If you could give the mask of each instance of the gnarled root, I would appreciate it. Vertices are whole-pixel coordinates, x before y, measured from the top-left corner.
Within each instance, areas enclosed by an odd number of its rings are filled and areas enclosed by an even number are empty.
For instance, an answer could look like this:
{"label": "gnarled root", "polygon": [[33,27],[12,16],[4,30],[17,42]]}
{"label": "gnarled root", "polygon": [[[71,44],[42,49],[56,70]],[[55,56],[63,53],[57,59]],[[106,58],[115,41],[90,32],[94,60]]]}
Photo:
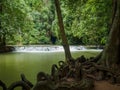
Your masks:
{"label": "gnarled root", "polygon": [[33,84],[29,81],[26,79],[24,74],[21,74],[21,79],[23,80],[15,82],[11,84],[8,88],[8,90],[14,90],[14,88],[18,87],[22,87],[22,90],[30,90],[33,86]]}
{"label": "gnarled root", "polygon": [[24,81],[27,85],[28,84],[32,89],[33,85],[30,81],[27,80],[24,74],[21,74],[21,78],[23,82]]}
{"label": "gnarled root", "polygon": [[34,87],[33,90],[54,90],[55,88],[52,80],[50,76],[43,72],[39,72],[37,75],[37,82]]}
{"label": "gnarled root", "polygon": [[20,86],[23,87],[23,90],[30,90],[31,87],[23,81],[17,81],[19,82],[15,82],[11,84],[8,88],[8,90],[15,90],[13,89]]}
{"label": "gnarled root", "polygon": [[0,80],[0,86],[4,89],[2,90],[7,90],[7,88],[5,84],[5,83]]}

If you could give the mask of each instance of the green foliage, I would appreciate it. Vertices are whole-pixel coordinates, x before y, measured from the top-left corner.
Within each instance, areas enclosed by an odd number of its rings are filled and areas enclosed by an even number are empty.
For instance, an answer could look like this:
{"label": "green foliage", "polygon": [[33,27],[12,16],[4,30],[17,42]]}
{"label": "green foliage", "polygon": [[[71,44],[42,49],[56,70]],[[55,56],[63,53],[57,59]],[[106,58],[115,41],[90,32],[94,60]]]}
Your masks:
{"label": "green foliage", "polygon": [[[49,44],[50,42],[50,35],[47,34],[50,30],[55,37],[56,35],[59,41],[57,41],[58,44],[61,43],[60,36],[58,31],[59,31],[58,23],[56,13],[55,11],[54,0],[1,0],[0,5],[1,8],[2,6],[2,10],[0,10],[0,23],[1,21],[0,29],[0,38],[1,40],[5,35],[7,44]],[[104,44],[106,43],[106,39],[108,35],[110,22],[111,14],[112,10],[111,6],[112,2],[109,0],[62,0],[60,1],[61,5],[63,20],[67,37],[70,44],[93,44],[95,45],[100,44]],[[0,44],[2,42],[0,39]]]}
{"label": "green foliage", "polygon": [[[2,2],[2,13],[0,19],[1,17],[1,22],[2,30],[5,30],[3,31],[7,36],[6,38],[8,42],[10,40],[11,42],[11,39],[17,41],[21,41],[21,38],[19,36],[20,34],[22,38],[22,35],[23,33],[29,31],[27,30],[32,30],[34,26],[34,24],[32,20],[33,20],[31,15],[30,14],[30,10],[31,10],[29,6],[28,7],[24,0],[4,0],[4,2]],[[8,38],[9,37],[11,38]]]}
{"label": "green foliage", "polygon": [[[74,37],[81,39],[77,41],[81,41],[80,43],[83,44],[105,44],[106,38],[108,34],[110,21],[111,15],[110,13],[112,9],[111,5],[112,7],[112,2],[108,0],[77,0],[76,1],[72,0],[65,0],[65,3],[63,0],[63,7],[65,11],[65,15],[64,20],[66,21],[65,23],[65,27],[68,33],[68,37],[72,35],[74,39]],[[82,41],[81,40],[82,38]]]}

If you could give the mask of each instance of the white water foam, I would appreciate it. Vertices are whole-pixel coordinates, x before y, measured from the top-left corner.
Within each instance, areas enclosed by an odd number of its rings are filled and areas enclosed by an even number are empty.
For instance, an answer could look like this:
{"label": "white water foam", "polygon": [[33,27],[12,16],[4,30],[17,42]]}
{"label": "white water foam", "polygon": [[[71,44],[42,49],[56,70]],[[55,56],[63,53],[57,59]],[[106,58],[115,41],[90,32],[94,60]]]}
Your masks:
{"label": "white water foam", "polygon": [[[15,46],[15,52],[63,52],[64,51],[63,46]],[[70,46],[70,51],[100,51],[103,49],[87,49],[83,46]]]}

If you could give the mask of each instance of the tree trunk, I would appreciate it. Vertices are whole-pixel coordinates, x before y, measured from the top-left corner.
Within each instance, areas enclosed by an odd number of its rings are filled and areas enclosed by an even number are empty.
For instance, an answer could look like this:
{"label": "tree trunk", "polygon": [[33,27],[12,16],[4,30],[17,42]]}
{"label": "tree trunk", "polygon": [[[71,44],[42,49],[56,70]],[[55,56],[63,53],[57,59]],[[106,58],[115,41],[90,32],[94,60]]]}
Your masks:
{"label": "tree trunk", "polygon": [[119,66],[120,68],[120,55],[119,57],[120,49],[120,0],[112,0],[114,1],[113,4],[113,11],[114,9],[113,13],[112,22],[111,29],[109,34],[108,41],[106,45],[104,51],[103,49],[103,53],[100,61],[101,62],[106,66],[109,68],[113,68],[114,70],[118,68]]}
{"label": "tree trunk", "polygon": [[65,53],[66,60],[69,61],[72,57],[70,51],[68,42],[66,37],[65,34],[63,22],[61,11],[60,6],[59,0],[55,0],[55,4],[57,13],[59,26],[60,30],[60,34],[62,41]]}
{"label": "tree trunk", "polygon": [[6,46],[6,34],[3,34],[3,41],[2,42],[3,46]]}

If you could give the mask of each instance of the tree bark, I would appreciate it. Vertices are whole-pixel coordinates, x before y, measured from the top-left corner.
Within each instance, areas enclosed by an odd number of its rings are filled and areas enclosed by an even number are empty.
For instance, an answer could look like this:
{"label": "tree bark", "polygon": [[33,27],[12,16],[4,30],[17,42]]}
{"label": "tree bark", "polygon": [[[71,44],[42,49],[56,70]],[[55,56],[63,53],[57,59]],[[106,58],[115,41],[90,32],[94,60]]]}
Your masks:
{"label": "tree bark", "polygon": [[56,12],[57,12],[58,20],[60,31],[60,35],[62,40],[63,46],[65,53],[66,60],[68,61],[72,58],[69,47],[68,41],[65,35],[65,32],[63,22],[61,11],[60,6],[59,0],[55,0]]}
{"label": "tree bark", "polygon": [[113,11],[114,9],[113,13],[112,22],[111,29],[109,34],[108,41],[106,45],[104,50],[103,51],[102,58],[101,56],[100,62],[101,62],[106,66],[109,68],[113,68],[114,70],[118,68],[119,66],[120,68],[120,55],[119,57],[120,49],[120,0],[112,0],[114,1],[113,4]]}

